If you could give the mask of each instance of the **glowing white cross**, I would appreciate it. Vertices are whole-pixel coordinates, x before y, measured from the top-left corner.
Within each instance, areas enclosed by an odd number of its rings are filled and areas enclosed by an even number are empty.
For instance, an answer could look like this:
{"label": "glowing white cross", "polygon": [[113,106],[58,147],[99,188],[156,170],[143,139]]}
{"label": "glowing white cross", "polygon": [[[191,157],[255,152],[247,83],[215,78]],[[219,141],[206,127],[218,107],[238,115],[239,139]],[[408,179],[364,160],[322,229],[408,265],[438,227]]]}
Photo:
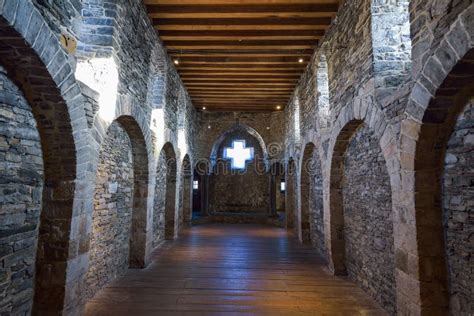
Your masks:
{"label": "glowing white cross", "polygon": [[231,160],[232,168],[239,169],[245,169],[246,161],[253,159],[253,148],[246,148],[245,140],[237,140],[233,142],[233,148],[225,148],[224,157]]}

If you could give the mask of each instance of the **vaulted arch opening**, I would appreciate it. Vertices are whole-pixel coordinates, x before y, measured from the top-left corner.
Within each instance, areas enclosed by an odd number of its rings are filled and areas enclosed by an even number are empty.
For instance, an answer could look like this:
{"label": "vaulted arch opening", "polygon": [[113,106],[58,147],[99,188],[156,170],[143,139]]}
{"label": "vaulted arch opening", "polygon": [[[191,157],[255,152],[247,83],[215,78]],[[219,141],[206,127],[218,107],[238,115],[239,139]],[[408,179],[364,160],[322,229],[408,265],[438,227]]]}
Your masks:
{"label": "vaulted arch opening", "polygon": [[279,162],[272,163],[270,174],[271,180],[271,216],[278,216],[285,213],[285,193],[286,189],[285,170],[285,165]]}
{"label": "vaulted arch opening", "polygon": [[[42,17],[36,16],[31,18],[31,28],[26,36],[26,28],[16,29],[12,28],[12,7],[5,7],[0,18],[0,43],[2,54],[0,62],[0,79],[2,88],[0,95],[0,168],[2,172],[0,208],[0,242],[2,250],[2,291],[9,301],[1,309],[8,314],[29,314],[33,309],[47,313],[60,313],[64,308],[67,265],[70,253],[70,229],[74,206],[74,195],[76,188],[76,144],[70,114],[71,106],[68,99],[64,98],[59,85],[68,73],[56,74],[61,67],[68,65],[58,45],[39,43],[34,48],[30,45],[39,33],[33,26],[43,24]],[[34,10],[30,3],[24,2],[22,8],[29,19]],[[53,65],[49,63],[57,52],[58,62]],[[52,36],[50,30],[44,30],[44,36]],[[52,283],[53,275],[58,278]]]}
{"label": "vaulted arch opening", "polygon": [[303,154],[303,158],[301,167],[300,194],[301,205],[300,210],[300,221],[299,238],[301,242],[313,245],[321,255],[325,255],[324,215],[323,202],[323,182],[321,164],[316,146],[312,142],[306,145]]}
{"label": "vaulted arch opening", "polygon": [[297,201],[296,197],[297,183],[296,164],[293,158],[290,158],[288,162],[286,176],[286,228],[292,230],[296,228],[295,221],[296,223],[296,217]]}
{"label": "vaulted arch opening", "polygon": [[[230,214],[267,216],[270,210],[270,180],[267,174],[269,162],[267,150],[260,135],[254,130],[242,125],[237,125],[224,133],[218,138],[214,144],[211,154],[212,172],[209,178],[209,195],[208,205],[210,213]],[[245,189],[247,183],[253,183],[253,190],[248,190]]]}
{"label": "vaulted arch opening", "polygon": [[147,202],[148,194],[148,163],[146,145],[141,129],[133,118],[128,116],[121,116],[110,125],[100,150],[96,176],[94,199],[94,210],[92,216],[92,226],[89,247],[89,267],[87,275],[87,297],[92,297],[95,293],[117,277],[123,274],[129,268],[141,268],[145,266]]}
{"label": "vaulted arch opening", "polygon": [[333,271],[337,274],[345,274],[369,294],[385,309],[391,313],[395,313],[396,307],[395,262],[393,224],[391,183],[384,156],[380,145],[380,141],[368,125],[361,120],[353,120],[345,125],[337,137],[332,155],[330,181],[330,225],[331,237],[330,246]]}
{"label": "vaulted arch opening", "polygon": [[154,221],[153,219],[154,233],[154,245],[157,246],[163,239],[172,240],[177,236],[177,231],[178,215],[176,205],[177,197],[176,193],[177,177],[177,163],[175,151],[171,143],[166,143],[163,147],[160,153],[157,166],[157,176],[155,194]]}
{"label": "vaulted arch opening", "polygon": [[472,187],[474,171],[472,166],[473,138],[473,112],[472,108],[474,81],[474,50],[470,49],[464,55],[446,76],[431,99],[423,116],[414,160],[415,182],[415,207],[417,227],[419,260],[420,267],[425,267],[420,272],[422,308],[435,308],[445,311],[449,308],[449,312],[454,315],[461,315],[472,309],[472,288],[465,285],[473,282],[471,270],[473,259],[467,254],[473,252],[472,240],[474,225],[467,219],[472,217]]}
{"label": "vaulted arch opening", "polygon": [[191,222],[192,218],[192,202],[193,180],[193,171],[190,158],[187,154],[182,162],[181,169],[181,177],[180,184],[181,182],[180,195],[180,201],[179,210],[180,225],[187,225]]}

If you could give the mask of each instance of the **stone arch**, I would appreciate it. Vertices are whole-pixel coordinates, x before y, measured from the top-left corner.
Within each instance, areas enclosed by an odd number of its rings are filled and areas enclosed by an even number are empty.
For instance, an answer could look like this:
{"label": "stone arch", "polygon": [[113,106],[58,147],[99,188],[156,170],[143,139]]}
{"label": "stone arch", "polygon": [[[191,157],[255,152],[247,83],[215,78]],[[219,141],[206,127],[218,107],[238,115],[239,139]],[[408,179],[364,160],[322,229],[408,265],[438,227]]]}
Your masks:
{"label": "stone arch", "polygon": [[147,210],[148,194],[149,162],[146,142],[141,127],[132,116],[121,116],[116,119],[127,133],[131,141],[133,160],[133,173],[134,177],[132,221],[132,227],[130,239],[130,267],[135,268],[145,268],[147,261],[146,257],[147,229]]}
{"label": "stone arch", "polygon": [[161,152],[165,158],[164,162],[166,166],[166,189],[165,196],[164,213],[164,217],[165,239],[170,240],[174,239],[177,235],[176,218],[176,192],[177,170],[177,165],[176,154],[174,148],[172,144],[168,142],[162,148]]}
{"label": "stone arch", "polygon": [[[394,280],[398,272],[395,261],[395,250],[402,237],[394,217],[396,216],[393,211],[396,206],[395,200],[398,195],[398,186],[399,182],[398,163],[396,155],[396,143],[392,127],[388,124],[382,111],[377,109],[374,105],[361,103],[356,106],[347,106],[343,109],[334,125],[329,147],[328,158],[330,165],[329,170],[328,207],[325,211],[326,224],[326,244],[328,249],[330,269],[336,274],[347,274],[346,265],[346,252],[347,246],[345,236],[346,231],[345,215],[346,201],[343,197],[346,193],[344,183],[349,179],[365,178],[365,174],[355,177],[351,175],[345,176],[346,153],[353,140],[359,144],[366,144],[359,136],[368,134],[375,143],[375,148],[384,161],[380,167],[384,174],[381,180],[386,189],[383,201],[390,201],[390,206],[384,210],[386,225],[390,225],[390,229],[385,234],[387,240],[377,247],[373,233],[371,239],[374,246],[372,250],[379,248],[379,253],[384,254],[387,247],[387,256],[378,258],[384,261],[384,265],[376,265],[368,268],[374,269],[375,282],[386,282],[391,290],[387,295],[383,294],[364,285],[355,273],[354,280],[367,291],[382,305],[391,312],[395,311],[398,280]],[[380,269],[377,267],[385,266],[386,260],[394,269]],[[381,229],[382,225],[371,225],[375,229]],[[367,275],[371,275],[371,271],[361,272]],[[372,151],[364,150],[363,152],[371,153]],[[383,271],[389,271],[386,276]],[[371,178],[377,179],[376,175]],[[354,197],[353,193],[350,198]]]}
{"label": "stone arch", "polygon": [[288,161],[286,173],[286,229],[296,229],[295,220],[297,204],[297,199],[296,195],[297,191],[297,173],[296,162],[291,156]]}
{"label": "stone arch", "polygon": [[180,200],[180,224],[189,224],[192,219],[192,197],[193,175],[193,169],[191,160],[190,155],[186,154],[183,159],[181,166],[181,183],[182,183],[180,196],[182,197]]}
{"label": "stone arch", "polygon": [[[82,105],[81,91],[74,79],[67,55],[37,9],[29,0],[24,1],[1,1],[0,6],[0,41],[2,48],[2,57],[0,65],[6,69],[8,76],[22,92],[30,106],[37,125],[40,137],[43,161],[44,181],[41,211],[39,222],[30,226],[29,230],[34,231],[40,225],[39,234],[33,239],[38,241],[37,253],[31,257],[36,260],[34,309],[39,312],[52,313],[61,313],[66,303],[65,290],[68,286],[67,269],[69,263],[79,255],[79,250],[72,251],[79,235],[70,224],[79,212],[73,199],[81,194],[77,184],[84,179],[86,172],[78,167],[85,162],[86,158],[81,149],[87,142],[86,134],[73,132],[88,129]],[[60,282],[51,282],[52,273],[59,277]],[[52,247],[55,251],[46,251]],[[37,248],[32,244],[32,251]],[[59,229],[61,233],[53,233]],[[14,230],[8,231],[13,234]]]}
{"label": "stone arch", "polygon": [[414,265],[413,269],[406,268],[403,272],[420,286],[413,289],[407,289],[408,299],[417,299],[420,303],[418,307],[422,314],[436,312],[442,314],[448,313],[448,272],[446,268],[447,256],[445,246],[446,239],[444,231],[441,188],[445,154],[448,141],[463,107],[472,95],[473,87],[474,57],[472,33],[473,25],[472,17],[474,8],[472,4],[450,27],[431,54],[425,58],[420,77],[415,84],[410,96],[406,112],[408,118],[403,121],[400,140],[402,171],[402,191],[405,198],[400,201],[401,206],[414,211],[410,220],[415,224],[407,229],[410,246],[403,249],[410,263]]}
{"label": "stone arch", "polygon": [[147,215],[149,167],[146,142],[140,126],[132,116],[122,115],[107,127],[107,132],[101,145],[97,163],[94,196],[94,210],[91,215],[92,219],[91,237],[89,244],[89,266],[87,274],[87,289],[86,297],[92,297],[97,291],[129,268],[142,268],[146,266],[147,260]]}
{"label": "stone arch", "polygon": [[238,132],[244,132],[250,135],[256,139],[260,146],[263,153],[263,158],[266,170],[269,170],[270,166],[268,150],[262,137],[256,130],[244,124],[237,123],[226,131],[220,135],[214,143],[211,150],[210,156],[211,168],[215,167],[218,159],[219,150],[223,142],[232,134]]}
{"label": "stone arch", "polygon": [[299,237],[301,242],[311,244],[316,248],[321,255],[325,255],[324,236],[324,219],[323,196],[323,180],[321,160],[320,160],[317,146],[312,142],[308,142],[304,148],[300,170],[300,213],[299,211],[300,222]]}

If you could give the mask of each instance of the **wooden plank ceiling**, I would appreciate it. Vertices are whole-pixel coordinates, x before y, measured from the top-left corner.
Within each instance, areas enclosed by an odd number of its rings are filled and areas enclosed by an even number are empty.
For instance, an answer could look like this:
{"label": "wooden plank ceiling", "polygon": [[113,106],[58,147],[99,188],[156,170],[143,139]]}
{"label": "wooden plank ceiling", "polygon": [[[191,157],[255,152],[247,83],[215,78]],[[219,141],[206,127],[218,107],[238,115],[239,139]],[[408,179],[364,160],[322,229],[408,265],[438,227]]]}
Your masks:
{"label": "wooden plank ceiling", "polygon": [[339,0],[144,0],[149,14],[169,54],[173,60],[191,96],[195,106],[200,109],[226,111],[270,111],[281,110],[286,105],[299,78],[306,67],[315,48],[337,11]]}

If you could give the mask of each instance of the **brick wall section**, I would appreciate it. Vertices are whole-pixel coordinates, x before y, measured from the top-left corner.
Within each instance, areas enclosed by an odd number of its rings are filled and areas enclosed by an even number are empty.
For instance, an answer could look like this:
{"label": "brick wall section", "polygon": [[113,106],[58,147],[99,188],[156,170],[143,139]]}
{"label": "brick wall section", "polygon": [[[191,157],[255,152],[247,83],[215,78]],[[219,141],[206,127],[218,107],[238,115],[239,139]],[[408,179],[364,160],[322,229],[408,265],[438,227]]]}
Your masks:
{"label": "brick wall section", "polygon": [[473,244],[474,232],[473,213],[474,205],[472,200],[474,179],[474,99],[471,99],[465,107],[457,122],[448,144],[445,159],[443,181],[443,215],[444,219],[449,282],[450,302],[450,311],[452,315],[469,315],[474,309],[472,298],[474,294],[473,290],[474,278],[472,269],[473,265],[474,242]]}
{"label": "brick wall section", "polygon": [[391,314],[395,314],[396,308],[395,277],[393,231],[393,225],[390,180],[382,153],[377,139],[367,126],[362,126],[353,137],[348,146],[344,164],[343,196],[344,210],[344,233],[346,252],[346,265],[348,276],[372,296]]}
{"label": "brick wall section", "polygon": [[92,234],[89,252],[89,268],[87,282],[88,292],[85,296],[90,297],[116,277],[124,273],[129,266],[130,236],[132,213],[133,183],[134,179],[132,159],[132,152],[130,140],[125,131],[116,121],[109,128],[106,139],[102,145],[97,172],[95,195],[94,203],[95,207],[92,219]]}
{"label": "brick wall section", "polygon": [[43,161],[39,135],[34,118],[29,105],[19,90],[0,68],[0,222],[0,314],[27,314],[31,311],[34,293],[32,288],[35,269],[36,248],[43,189]]}

